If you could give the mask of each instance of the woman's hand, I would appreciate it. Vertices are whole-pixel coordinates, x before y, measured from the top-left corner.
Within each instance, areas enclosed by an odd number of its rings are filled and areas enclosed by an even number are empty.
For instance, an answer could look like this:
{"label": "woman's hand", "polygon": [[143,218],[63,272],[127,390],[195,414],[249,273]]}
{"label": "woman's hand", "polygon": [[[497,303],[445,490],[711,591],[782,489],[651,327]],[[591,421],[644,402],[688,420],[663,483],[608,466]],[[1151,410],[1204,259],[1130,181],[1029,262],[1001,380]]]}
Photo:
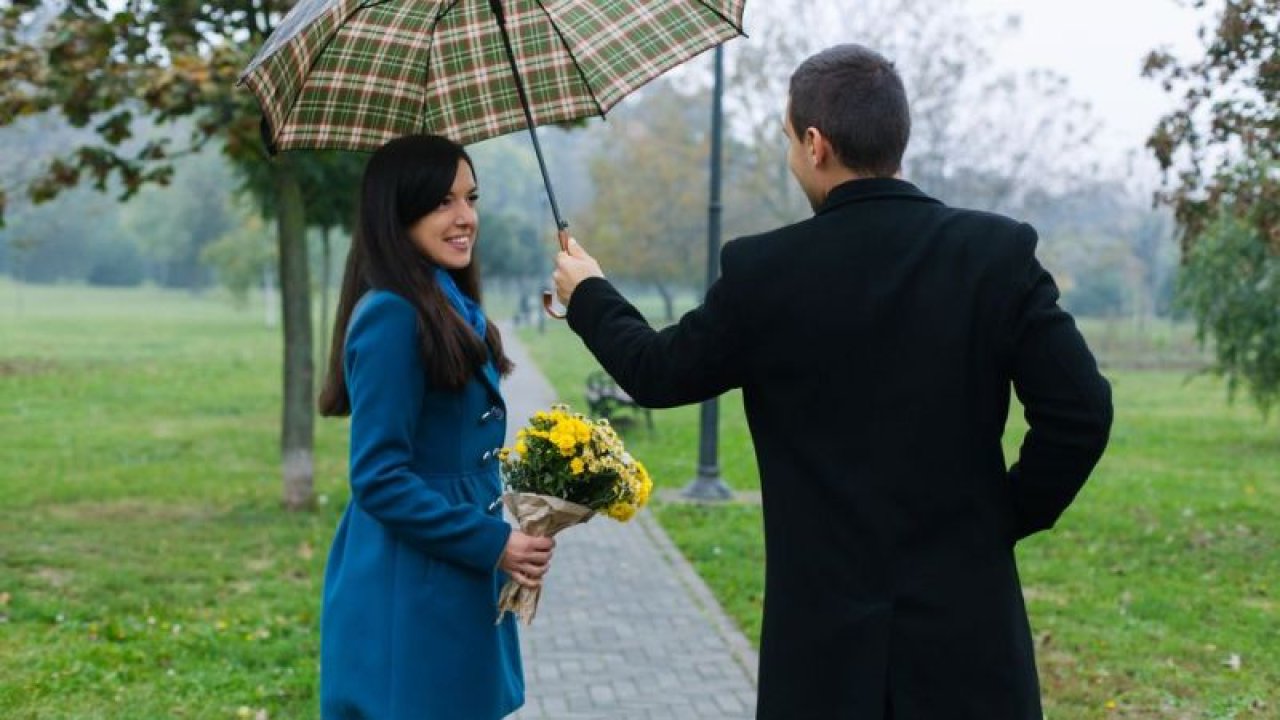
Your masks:
{"label": "woman's hand", "polygon": [[547,572],[555,542],[553,538],[530,536],[518,530],[512,530],[505,549],[499,561],[499,567],[521,586],[535,590],[541,586],[543,577]]}

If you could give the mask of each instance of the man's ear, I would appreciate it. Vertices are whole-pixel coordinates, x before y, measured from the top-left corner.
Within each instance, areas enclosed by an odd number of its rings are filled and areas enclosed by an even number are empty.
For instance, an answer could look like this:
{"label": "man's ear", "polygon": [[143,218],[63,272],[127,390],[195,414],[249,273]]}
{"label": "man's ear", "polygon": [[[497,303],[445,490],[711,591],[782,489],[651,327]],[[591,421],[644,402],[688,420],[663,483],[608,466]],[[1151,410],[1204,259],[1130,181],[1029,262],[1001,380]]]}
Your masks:
{"label": "man's ear", "polygon": [[826,164],[833,154],[830,143],[819,129],[812,127],[805,129],[804,138],[804,145],[812,167],[819,168]]}

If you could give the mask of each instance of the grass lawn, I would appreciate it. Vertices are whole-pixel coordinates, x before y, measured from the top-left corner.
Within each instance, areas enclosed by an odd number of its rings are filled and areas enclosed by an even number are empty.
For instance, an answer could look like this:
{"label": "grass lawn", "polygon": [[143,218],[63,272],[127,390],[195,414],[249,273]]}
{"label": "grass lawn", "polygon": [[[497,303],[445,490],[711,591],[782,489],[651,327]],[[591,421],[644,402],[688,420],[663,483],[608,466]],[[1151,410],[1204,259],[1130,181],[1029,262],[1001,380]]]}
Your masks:
{"label": "grass lawn", "polygon": [[[0,719],[313,718],[315,713],[318,596],[325,553],[346,495],[346,423],[318,422],[316,491],[328,501],[313,515],[281,511],[277,444],[281,339],[278,328],[263,327],[261,307],[237,311],[221,299],[152,290],[17,287],[0,283]],[[1259,718],[1280,716],[1280,560],[1276,548],[1280,514],[1280,427],[1263,425],[1247,406],[1226,407],[1220,383],[1204,378],[1187,384],[1180,373],[1113,373],[1119,410],[1112,451],[1059,530],[1025,543],[1019,551],[1040,652],[1049,718]],[[658,502],[654,512],[751,638],[757,636],[763,562],[757,506],[698,507]],[[656,431],[630,430],[629,441],[663,488],[681,488],[694,474],[697,409],[656,412]],[[580,406],[582,382],[593,363],[562,325],[551,323],[545,336],[527,330],[528,345],[566,399]],[[721,456],[724,475],[738,489],[758,487],[739,397],[723,400]]]}
{"label": "grass lawn", "polygon": [[[1280,448],[1280,424],[1263,422],[1247,404],[1227,405],[1221,382],[1204,376],[1189,380],[1185,371],[1110,371],[1118,414],[1109,451],[1093,478],[1056,529],[1020,544],[1019,561],[1034,630],[1048,718],[1280,718]],[[760,509],[752,504],[710,507],[659,501],[653,507],[658,519],[752,642],[758,640],[764,564]],[[630,450],[650,464],[658,487],[680,489],[694,474],[699,416],[695,407],[655,412],[656,433],[639,428],[626,434]],[[541,335],[527,330],[522,337],[563,398],[582,406],[583,376],[597,365],[564,325],[554,325]],[[739,393],[722,399],[720,456],[726,481],[736,489],[756,489],[759,485]],[[1005,445],[1011,458],[1025,427],[1015,409]],[[1107,344],[1128,352],[1140,344],[1112,336]],[[1095,324],[1085,330],[1116,332],[1115,327]]]}
{"label": "grass lawn", "polygon": [[23,287],[17,312],[18,288],[0,283],[0,564],[0,718],[23,719],[314,717],[318,647],[316,612],[323,561],[345,492],[345,424],[326,421],[318,424],[317,487],[331,501],[314,514],[291,515],[280,510],[278,434],[281,344],[279,329],[264,328],[261,311],[234,312],[226,302],[161,291]]}

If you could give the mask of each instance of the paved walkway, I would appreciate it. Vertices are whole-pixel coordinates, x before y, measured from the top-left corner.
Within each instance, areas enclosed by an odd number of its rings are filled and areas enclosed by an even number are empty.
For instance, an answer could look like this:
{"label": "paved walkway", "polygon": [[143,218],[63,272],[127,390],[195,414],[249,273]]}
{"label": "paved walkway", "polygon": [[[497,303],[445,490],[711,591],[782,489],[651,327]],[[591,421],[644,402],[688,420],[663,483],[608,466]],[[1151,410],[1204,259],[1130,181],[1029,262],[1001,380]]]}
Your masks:
{"label": "paved walkway", "polygon": [[[748,643],[726,617],[708,590],[647,511],[625,525],[600,517],[558,535],[557,547],[537,616],[531,627],[521,629],[528,702],[511,720],[747,720],[754,718],[756,657]],[[508,408],[508,443],[533,412],[554,403],[556,395],[510,331],[503,340],[518,369],[503,385]]]}

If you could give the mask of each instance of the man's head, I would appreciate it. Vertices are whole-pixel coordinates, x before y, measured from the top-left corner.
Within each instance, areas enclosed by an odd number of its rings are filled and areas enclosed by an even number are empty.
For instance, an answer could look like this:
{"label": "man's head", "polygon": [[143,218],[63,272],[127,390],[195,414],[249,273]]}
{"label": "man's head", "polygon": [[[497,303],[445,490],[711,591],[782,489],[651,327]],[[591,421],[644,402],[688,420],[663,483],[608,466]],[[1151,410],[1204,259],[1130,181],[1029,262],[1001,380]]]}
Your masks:
{"label": "man's head", "polygon": [[910,134],[910,114],[904,86],[893,64],[881,55],[860,45],[846,44],[827,49],[807,59],[796,69],[790,80],[789,103],[784,122],[790,142],[789,161],[792,172],[815,208],[824,200],[831,188],[843,181],[859,177],[892,177],[898,174]]}

